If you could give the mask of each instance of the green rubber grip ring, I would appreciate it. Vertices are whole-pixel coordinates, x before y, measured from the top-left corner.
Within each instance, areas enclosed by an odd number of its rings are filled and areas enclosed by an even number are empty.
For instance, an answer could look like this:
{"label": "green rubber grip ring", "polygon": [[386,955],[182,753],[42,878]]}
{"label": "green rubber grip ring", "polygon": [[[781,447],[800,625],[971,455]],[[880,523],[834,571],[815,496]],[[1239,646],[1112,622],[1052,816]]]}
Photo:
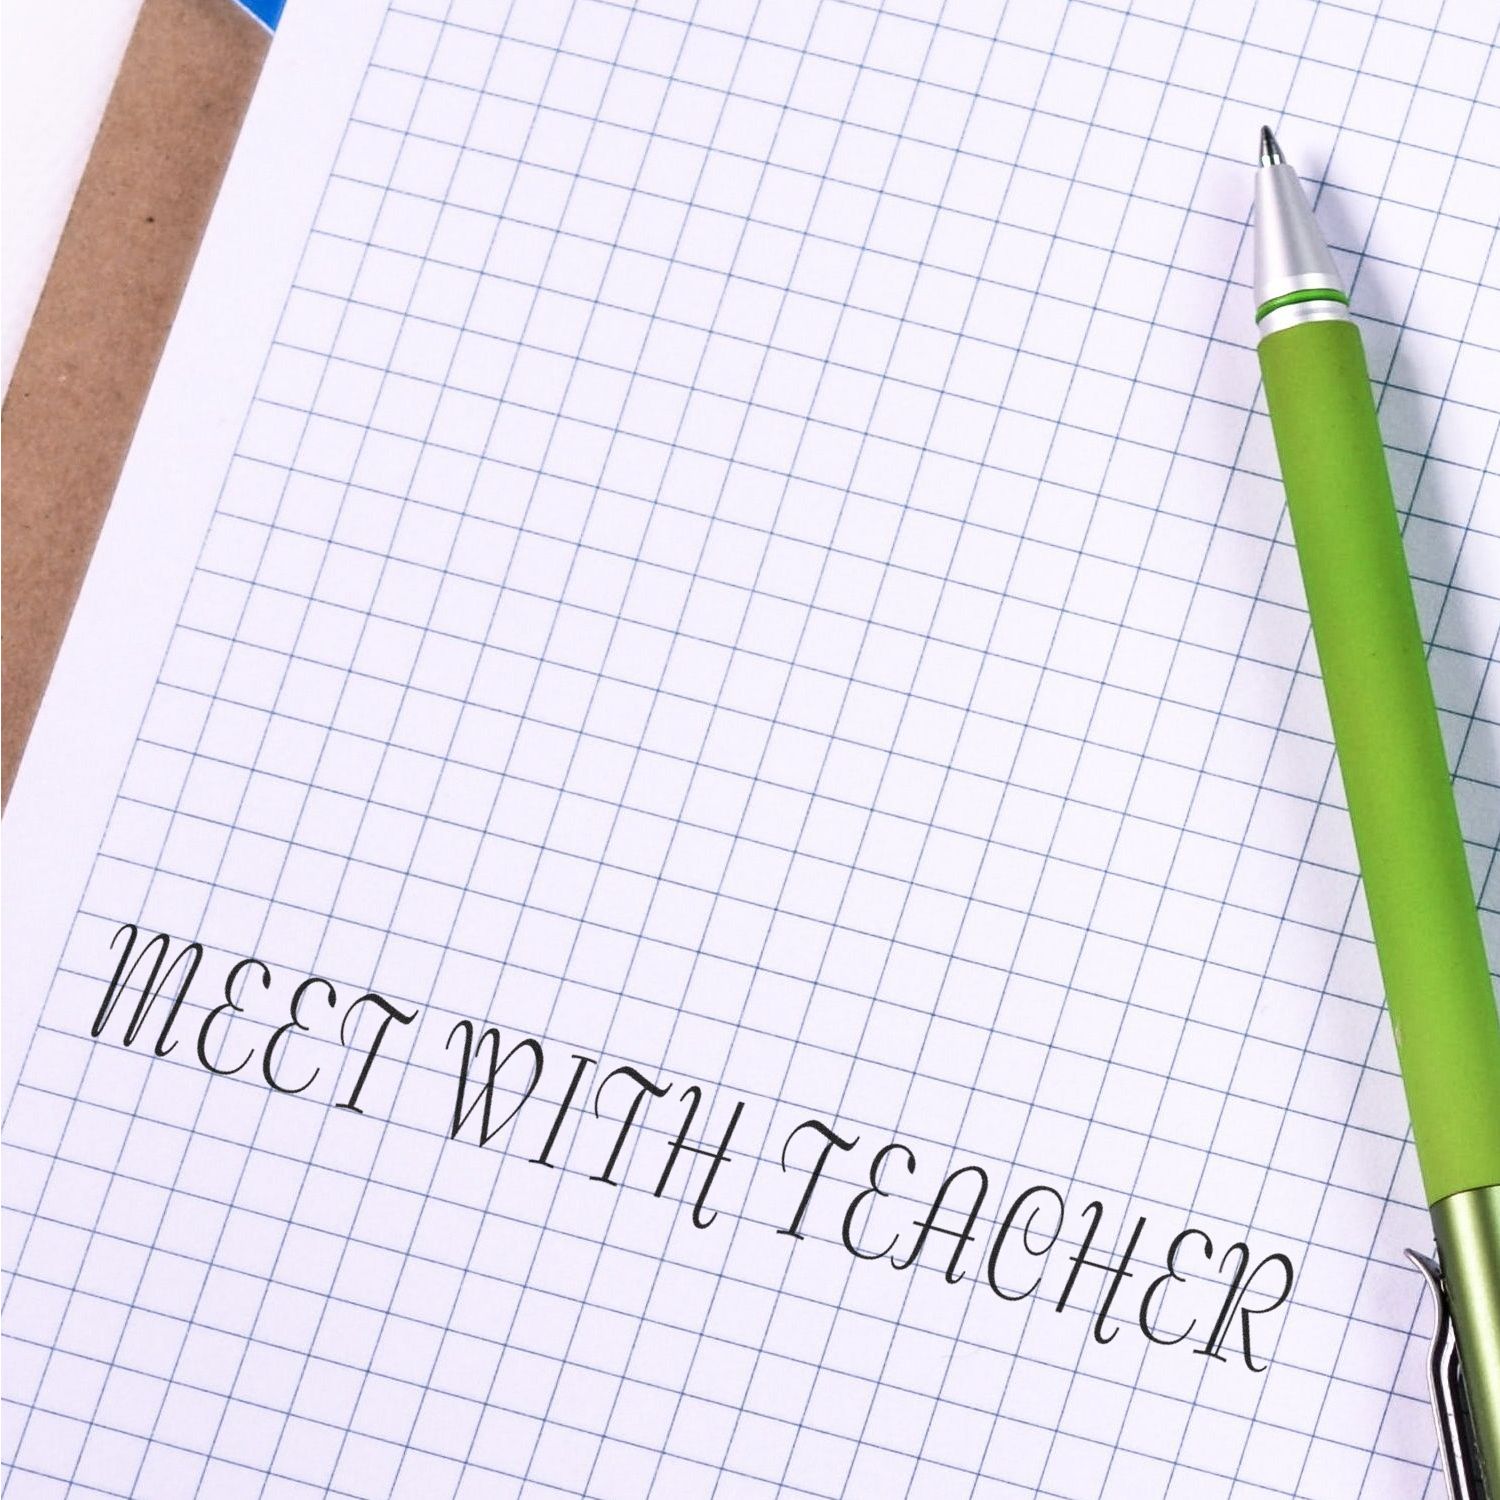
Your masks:
{"label": "green rubber grip ring", "polygon": [[1500,1183],[1500,1113],[1494,1095],[1500,1075],[1500,1016],[1486,956],[1362,345],[1353,322],[1320,319],[1269,334],[1258,346],[1262,373],[1421,1169],[1429,1204],[1462,1191]]}
{"label": "green rubber grip ring", "polygon": [[1331,288],[1315,288],[1293,291],[1271,299],[1260,305],[1255,311],[1255,321],[1259,322],[1272,312],[1284,307],[1315,301],[1331,301],[1346,305],[1350,301],[1345,293]]}

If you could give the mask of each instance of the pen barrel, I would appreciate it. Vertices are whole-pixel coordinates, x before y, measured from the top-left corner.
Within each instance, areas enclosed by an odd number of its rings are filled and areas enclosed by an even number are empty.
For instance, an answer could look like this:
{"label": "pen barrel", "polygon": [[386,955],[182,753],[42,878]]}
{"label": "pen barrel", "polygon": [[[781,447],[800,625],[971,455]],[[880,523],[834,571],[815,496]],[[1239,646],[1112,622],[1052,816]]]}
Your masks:
{"label": "pen barrel", "polygon": [[1267,399],[1422,1175],[1430,1204],[1458,1192],[1500,1183],[1500,1025],[1365,360],[1357,328],[1350,322],[1330,319],[1294,324],[1261,340],[1259,353]]}

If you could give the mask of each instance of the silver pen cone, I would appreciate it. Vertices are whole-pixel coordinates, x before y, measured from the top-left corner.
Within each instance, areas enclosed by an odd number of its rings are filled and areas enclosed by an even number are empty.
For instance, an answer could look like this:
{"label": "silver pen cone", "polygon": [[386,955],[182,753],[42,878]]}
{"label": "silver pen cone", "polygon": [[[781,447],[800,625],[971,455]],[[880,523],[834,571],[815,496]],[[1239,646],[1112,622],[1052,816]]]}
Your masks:
{"label": "silver pen cone", "polygon": [[1259,139],[1259,167],[1255,176],[1253,285],[1259,335],[1263,338],[1297,323],[1327,319],[1348,320],[1347,296],[1337,269],[1316,222],[1295,169],[1288,163],[1270,127],[1261,127]]}

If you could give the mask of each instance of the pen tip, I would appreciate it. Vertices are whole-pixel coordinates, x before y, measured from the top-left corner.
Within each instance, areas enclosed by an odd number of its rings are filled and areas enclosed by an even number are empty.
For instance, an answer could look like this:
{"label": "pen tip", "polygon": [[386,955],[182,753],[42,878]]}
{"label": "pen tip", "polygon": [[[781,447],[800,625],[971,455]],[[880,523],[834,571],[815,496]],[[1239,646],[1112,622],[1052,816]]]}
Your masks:
{"label": "pen tip", "polygon": [[1270,127],[1263,126],[1260,131],[1259,142],[1259,161],[1261,165],[1269,165],[1284,164],[1285,157]]}

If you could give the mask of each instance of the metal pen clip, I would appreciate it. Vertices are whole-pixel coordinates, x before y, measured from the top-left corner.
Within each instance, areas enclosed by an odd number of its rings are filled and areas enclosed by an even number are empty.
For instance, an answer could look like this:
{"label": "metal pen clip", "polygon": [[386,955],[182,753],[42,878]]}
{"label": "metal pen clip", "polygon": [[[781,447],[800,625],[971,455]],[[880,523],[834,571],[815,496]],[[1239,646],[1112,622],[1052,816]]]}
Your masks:
{"label": "metal pen clip", "polygon": [[1405,1255],[1423,1273],[1434,1295],[1436,1315],[1429,1351],[1428,1368],[1429,1384],[1445,1474],[1452,1500],[1491,1500],[1486,1489],[1470,1415],[1446,1285],[1437,1259],[1408,1248]]}

